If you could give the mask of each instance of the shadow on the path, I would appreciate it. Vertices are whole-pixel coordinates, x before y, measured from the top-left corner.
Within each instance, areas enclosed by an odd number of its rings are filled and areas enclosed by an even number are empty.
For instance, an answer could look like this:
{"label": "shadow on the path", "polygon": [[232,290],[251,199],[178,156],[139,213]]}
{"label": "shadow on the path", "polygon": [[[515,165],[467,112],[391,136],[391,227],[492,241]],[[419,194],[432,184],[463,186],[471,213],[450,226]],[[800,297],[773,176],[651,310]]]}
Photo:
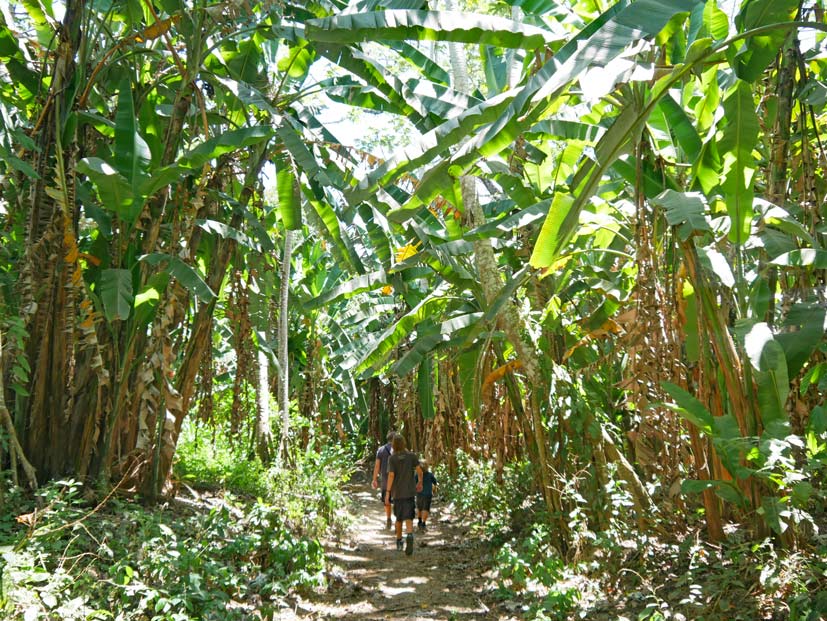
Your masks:
{"label": "shadow on the path", "polygon": [[330,583],[327,593],[299,603],[295,610],[297,618],[378,621],[439,621],[485,620],[497,618],[482,601],[481,595],[485,582],[482,573],[486,570],[478,544],[467,538],[461,526],[449,523],[437,504],[430,520],[427,533],[415,532],[414,554],[410,556],[396,550],[394,529],[386,530],[384,510],[377,493],[366,485],[354,485],[349,489],[357,521],[351,531],[352,542],[329,545]]}

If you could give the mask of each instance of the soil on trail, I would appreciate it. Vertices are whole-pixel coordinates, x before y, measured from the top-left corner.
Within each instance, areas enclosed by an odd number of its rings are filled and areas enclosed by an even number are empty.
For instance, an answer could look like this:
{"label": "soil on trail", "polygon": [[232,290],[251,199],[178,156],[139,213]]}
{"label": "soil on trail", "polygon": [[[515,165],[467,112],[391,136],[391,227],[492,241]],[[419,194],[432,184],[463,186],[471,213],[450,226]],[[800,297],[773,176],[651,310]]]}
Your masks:
{"label": "soil on trail", "polygon": [[355,522],[342,540],[326,543],[329,566],[328,588],[324,593],[310,594],[293,602],[292,610],[285,610],[275,619],[282,621],[297,619],[382,621],[477,621],[496,620],[501,618],[483,602],[483,588],[490,581],[482,575],[488,568],[485,560],[486,554],[479,542],[467,536],[467,530],[453,518],[439,502],[435,502],[426,533],[418,532],[414,520],[415,540],[414,553],[410,556],[396,550],[394,530],[386,530],[384,509],[377,493],[366,484],[348,486],[347,492],[352,499]]}

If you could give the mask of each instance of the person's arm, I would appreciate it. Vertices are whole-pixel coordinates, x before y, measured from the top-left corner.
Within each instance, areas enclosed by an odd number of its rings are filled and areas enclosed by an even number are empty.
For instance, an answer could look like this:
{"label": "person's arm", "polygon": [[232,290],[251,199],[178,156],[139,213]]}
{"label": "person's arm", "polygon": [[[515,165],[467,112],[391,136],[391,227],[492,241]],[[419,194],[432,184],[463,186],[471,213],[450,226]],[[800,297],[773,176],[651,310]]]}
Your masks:
{"label": "person's arm", "polygon": [[378,457],[375,461],[375,465],[373,474],[372,485],[374,489],[378,488],[378,481],[377,481],[380,469],[380,460]]}
{"label": "person's arm", "polygon": [[395,472],[389,470],[388,477],[387,488],[385,493],[384,502],[386,505],[390,504],[390,495],[395,475]]}
{"label": "person's arm", "polygon": [[422,492],[423,488],[423,482],[424,480],[423,475],[423,471],[420,465],[417,463],[416,470],[417,477],[416,492],[418,493]]}

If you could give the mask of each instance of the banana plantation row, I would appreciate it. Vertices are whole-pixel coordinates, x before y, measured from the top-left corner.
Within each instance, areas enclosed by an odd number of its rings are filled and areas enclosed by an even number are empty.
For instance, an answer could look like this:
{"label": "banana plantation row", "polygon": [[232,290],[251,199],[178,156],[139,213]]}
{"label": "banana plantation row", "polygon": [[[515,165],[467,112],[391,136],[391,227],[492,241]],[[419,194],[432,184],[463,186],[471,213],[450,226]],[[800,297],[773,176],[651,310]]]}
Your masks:
{"label": "banana plantation row", "polygon": [[[233,395],[227,430],[245,437],[264,462],[288,463],[303,433],[290,425],[297,412],[321,427],[331,443],[358,436],[370,449],[391,425],[403,429],[416,450],[451,465],[459,448],[498,465],[527,459],[564,551],[572,538],[568,516],[577,508],[598,528],[610,509],[606,490],[611,480],[626,488],[641,526],[655,513],[702,503],[710,539],[719,541],[731,520],[794,546],[823,506],[827,440],[825,336],[824,109],[827,99],[824,3],[786,0],[486,1],[458,7],[452,1],[342,0],[257,2],[33,0],[5,7],[0,18],[0,295],[2,468],[23,486],[70,474],[107,490],[116,485],[153,497],[164,492],[186,417],[214,420],[217,392]],[[336,138],[342,125],[331,120],[346,105],[360,127],[395,127],[395,137]]]}

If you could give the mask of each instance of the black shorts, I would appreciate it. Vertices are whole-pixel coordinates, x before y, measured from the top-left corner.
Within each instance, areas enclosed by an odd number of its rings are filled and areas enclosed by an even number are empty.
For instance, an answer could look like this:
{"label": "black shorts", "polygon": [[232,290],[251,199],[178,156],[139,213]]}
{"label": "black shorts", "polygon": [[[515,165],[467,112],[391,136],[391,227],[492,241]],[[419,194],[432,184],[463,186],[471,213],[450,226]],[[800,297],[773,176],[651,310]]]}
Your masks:
{"label": "black shorts", "polygon": [[394,499],[393,502],[394,515],[397,521],[413,520],[415,513],[415,503],[414,498],[406,498],[404,499]]}
{"label": "black shorts", "polygon": [[[385,498],[387,490],[381,490],[379,495],[379,499],[382,504],[385,505]],[[391,504],[393,501],[392,495],[390,499],[390,500]]]}
{"label": "black shorts", "polygon": [[422,494],[417,494],[416,499],[417,511],[430,511],[431,505],[432,496],[426,496]]}

